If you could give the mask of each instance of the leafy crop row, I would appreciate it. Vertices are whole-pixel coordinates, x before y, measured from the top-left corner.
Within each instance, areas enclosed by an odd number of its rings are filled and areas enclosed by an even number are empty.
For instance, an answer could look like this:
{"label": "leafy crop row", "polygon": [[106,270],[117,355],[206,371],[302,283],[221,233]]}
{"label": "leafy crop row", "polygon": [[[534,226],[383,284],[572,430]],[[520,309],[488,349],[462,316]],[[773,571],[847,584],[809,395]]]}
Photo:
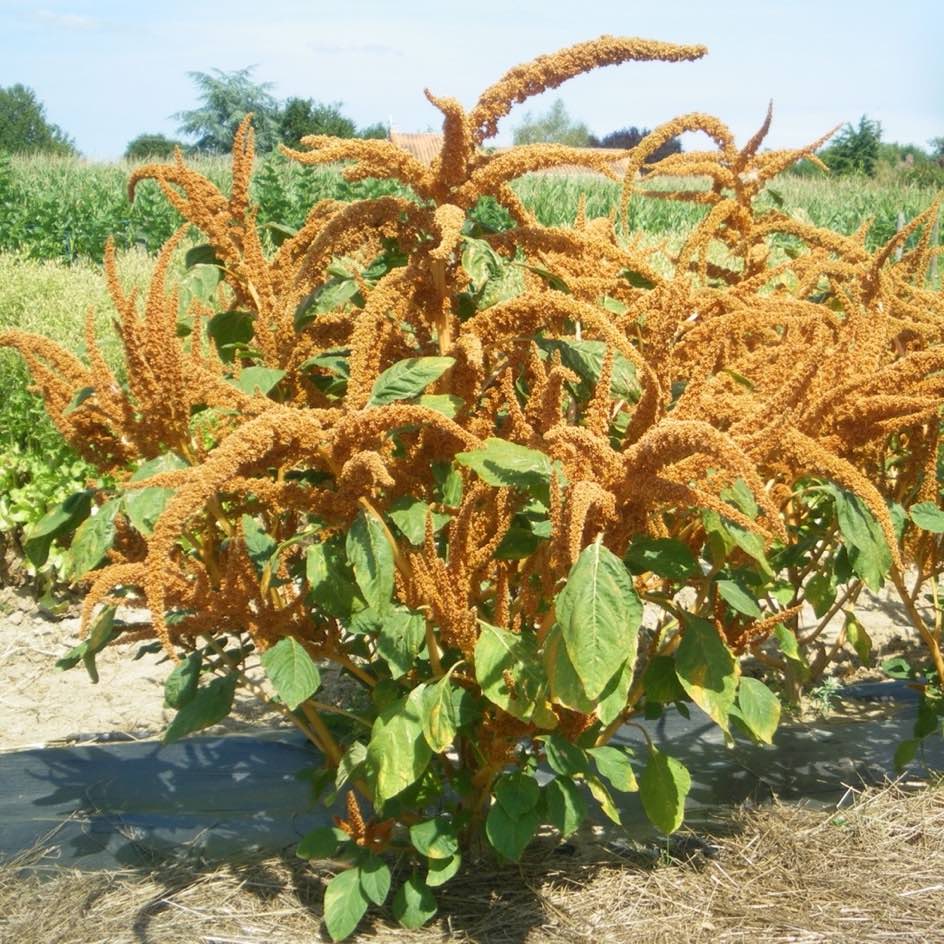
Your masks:
{"label": "leafy crop row", "polygon": [[[146,299],[122,286],[111,249],[104,258],[126,364],[115,373],[99,351],[91,322],[82,359],[35,333],[0,332],[24,356],[57,427],[104,478],[67,498],[29,533],[24,550],[40,563],[55,540],[71,537],[68,574],[90,586],[82,611],[87,638],[61,662],[91,670],[102,647],[147,639],[175,659],[165,696],[177,713],[163,739],[170,742],[222,720],[240,686],[269,701],[319,749],[318,793],[343,797],[347,814],[301,841],[301,856],[345,861],[325,893],[326,927],[335,940],[351,934],[369,906],[389,899],[400,923],[415,928],[436,913],[435,890],[484,848],[515,861],[543,824],[569,836],[594,808],[618,823],[614,792],[638,791],[652,824],[667,834],[680,826],[691,778],[669,744],[650,742],[638,757],[612,743],[623,723],[697,706],[732,739],[773,740],[786,695],[811,682],[845,642],[866,653],[869,641],[853,609],[860,592],[891,583],[926,650],[919,726],[901,758],[941,727],[944,675],[940,611],[929,621],[918,596],[937,598],[944,516],[939,499],[939,411],[944,395],[944,295],[927,285],[935,204],[875,251],[864,230],[845,236],[784,212],[762,192],[769,181],[814,149],[760,151],[770,120],[740,149],[721,121],[696,113],[664,124],[628,153],[616,218],[590,218],[582,201],[571,228],[543,226],[509,185],[526,173],[575,164],[613,176],[600,154],[541,144],[490,155],[480,148],[515,103],[593,67],[635,59],[697,59],[704,48],[604,37],[512,69],[467,112],[454,99],[428,97],[444,116],[444,151],[429,169],[389,142],[310,137],[287,156],[306,167],[347,161],[346,180],[397,179],[401,191],[352,202],[319,200],[300,226],[261,231],[251,195],[252,131],[245,122],[236,138],[229,193],[181,162],[136,168],[130,189],[154,180],[174,209],[209,241],[188,253],[189,274],[178,281],[169,268],[184,227],[162,249]],[[703,217],[677,245],[640,235],[631,212],[637,170],[662,142],[686,131],[704,131],[714,149],[662,158],[653,170],[679,182],[662,200],[698,206]],[[362,694],[338,705],[321,690],[325,664],[339,669]],[[513,222],[498,232],[478,217],[487,199]],[[823,643],[830,616],[847,613],[838,642]],[[121,623],[118,606],[138,607],[145,622]],[[802,624],[806,604],[818,622]]]}

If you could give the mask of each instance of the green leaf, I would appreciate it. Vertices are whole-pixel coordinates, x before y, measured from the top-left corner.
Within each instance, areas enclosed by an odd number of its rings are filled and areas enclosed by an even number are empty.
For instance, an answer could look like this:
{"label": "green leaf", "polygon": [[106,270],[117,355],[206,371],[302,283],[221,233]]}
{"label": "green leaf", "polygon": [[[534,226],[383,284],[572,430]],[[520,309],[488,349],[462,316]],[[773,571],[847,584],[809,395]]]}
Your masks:
{"label": "green leaf", "polygon": [[781,713],[781,705],[779,699],[762,681],[749,677],[743,677],[740,682],[738,698],[741,719],[755,736],[764,743],[771,744],[779,722]]}
{"label": "green leaf", "polygon": [[46,514],[34,525],[29,530],[24,541],[24,552],[31,563],[38,568],[47,562],[50,546],[55,539],[75,529],[90,514],[94,490],[85,490],[73,494],[60,505]]}
{"label": "green leaf", "polygon": [[844,543],[848,550],[853,570],[865,583],[868,588],[874,592],[880,589],[884,578],[891,566],[891,555],[880,526],[873,515],[857,495],[830,482],[825,488],[835,499],[837,519]]}
{"label": "green leaf", "polygon": [[683,543],[674,539],[639,536],[634,539],[627,552],[626,563],[632,572],[638,574],[650,572],[667,579],[677,581],[701,574],[692,551]]}
{"label": "green leaf", "polygon": [[684,818],[685,799],[691,787],[691,778],[689,772],[682,763],[653,747],[646,766],[639,780],[640,797],[646,814],[652,823],[665,834],[669,834],[678,829]]}
{"label": "green leaf", "polygon": [[79,406],[91,397],[95,395],[96,391],[94,387],[85,387],[76,391],[71,398],[69,403],[63,410],[63,415],[66,416],[70,415],[77,410]]}
{"label": "green leaf", "polygon": [[142,463],[132,475],[129,481],[134,482],[141,482],[161,473],[180,470],[188,467],[188,463],[173,452],[167,452],[155,458]]}
{"label": "green leaf", "polygon": [[627,660],[608,685],[602,694],[594,712],[603,725],[608,725],[618,717],[625,708],[635,668],[634,664]]}
{"label": "green leaf", "polygon": [[378,805],[402,792],[418,780],[428,765],[432,752],[423,735],[420,699],[422,693],[415,690],[409,696],[399,699],[383,711],[374,722],[365,760],[365,768],[373,784]]}
{"label": "green leaf", "polygon": [[867,665],[871,662],[873,646],[871,637],[866,629],[851,611],[846,614],[845,625],[846,639],[852,646],[862,663]]}
{"label": "green leaf", "polygon": [[459,839],[454,825],[449,817],[441,815],[432,819],[418,823],[410,827],[410,839],[413,846],[417,851],[431,859],[448,859],[454,856],[459,850]]}
{"label": "green leaf", "polygon": [[463,704],[471,699],[469,695],[464,689],[455,686],[450,682],[449,677],[445,676],[437,682],[425,687],[421,701],[423,734],[434,753],[442,753],[451,745],[462,722]]}
{"label": "green leaf", "polygon": [[583,550],[571,570],[565,586],[556,598],[556,612],[567,653],[587,696],[592,699],[600,696],[614,675],[614,666],[635,662],[639,627],[642,617],[642,605],[634,590],[632,578],[621,560],[598,540]]}
{"label": "green leaf", "polygon": [[619,812],[613,801],[609,792],[601,781],[596,777],[592,775],[587,777],[587,785],[592,795],[599,805],[603,813],[612,821],[618,825],[621,825],[621,820]]}
{"label": "green leaf", "polygon": [[[604,341],[553,338],[536,340],[541,351],[550,354],[557,351],[561,358],[562,365],[576,373],[587,388],[595,387],[599,380],[605,356],[609,346]],[[638,401],[641,391],[634,364],[623,355],[618,352],[614,355],[610,389],[610,397],[634,402]]]}
{"label": "green leaf", "polygon": [[751,597],[740,583],[734,580],[720,579],[715,583],[722,598],[736,611],[756,619],[762,618],[763,614],[756,601]]}
{"label": "green leaf", "polygon": [[545,752],[548,764],[555,772],[565,777],[570,777],[587,772],[589,765],[587,754],[583,749],[569,742],[559,734],[553,734],[544,738]]}
{"label": "green leaf", "polygon": [[550,781],[544,788],[544,795],[550,823],[560,832],[562,838],[567,838],[577,829],[587,814],[586,800],[577,786],[571,779],[559,777]]}
{"label": "green leaf", "polygon": [[486,836],[493,848],[508,860],[517,861],[536,833],[539,823],[538,813],[533,809],[518,815],[512,815],[499,803],[493,803],[486,819]]}
{"label": "green leaf", "polygon": [[197,265],[209,265],[222,267],[222,263],[217,256],[213,246],[207,243],[198,245],[188,250],[185,255],[184,262],[186,269],[191,269]]}
{"label": "green leaf", "polygon": [[559,626],[555,624],[551,629],[545,640],[543,660],[549,686],[549,693],[553,702],[584,714],[590,714],[595,710],[596,701],[588,698],[567,653]]}
{"label": "green leaf", "polygon": [[265,673],[281,699],[289,709],[293,710],[313,695],[321,684],[320,675],[317,667],[304,647],[294,637],[285,637],[261,654],[260,660]]}
{"label": "green leaf", "polygon": [[628,756],[625,750],[614,746],[601,746],[588,749],[594,761],[601,776],[608,780],[614,789],[620,792],[634,792],[639,789],[636,778]]}
{"label": "green leaf", "polygon": [[674,658],[670,656],[655,656],[650,660],[643,678],[647,700],[664,704],[685,700],[687,696],[686,690],[682,686],[677,675]]}
{"label": "green leaf", "polygon": [[377,643],[377,651],[389,666],[392,678],[398,679],[411,670],[424,643],[426,621],[424,615],[400,606],[385,613],[380,619],[380,627]]}
{"label": "green leaf", "polygon": [[446,883],[457,874],[461,866],[462,860],[461,854],[458,852],[449,859],[429,859],[428,864],[428,872],[426,880],[426,884],[431,887],[436,887]]}
{"label": "green leaf", "polygon": [[296,855],[301,858],[309,860],[316,859],[327,859],[335,856],[339,845],[350,840],[346,832],[336,827],[325,826],[316,828],[309,832],[300,840],[296,849]]}
{"label": "green leaf", "polygon": [[95,656],[120,634],[120,629],[115,627],[114,622],[116,606],[106,606],[98,614],[86,639],[80,643],[55,663],[57,668],[64,670],[72,669],[81,660],[93,684],[97,684],[99,680]]}
{"label": "green leaf", "polygon": [[241,519],[243,538],[250,558],[260,573],[275,553],[278,547],[277,542],[265,532],[261,525],[252,516],[244,514]]}
{"label": "green leaf", "polygon": [[193,698],[180,709],[164,733],[161,743],[170,744],[186,736],[216,724],[228,715],[231,709],[237,682],[237,678],[233,673],[223,677],[213,679],[208,685],[199,688]]}
{"label": "green leaf", "polygon": [[903,741],[899,743],[894,753],[893,761],[896,772],[900,773],[904,771],[914,759],[921,744],[921,738],[911,738]]}
{"label": "green leaf", "polygon": [[412,876],[399,888],[394,900],[392,909],[394,917],[399,921],[401,925],[411,930],[415,930],[423,926],[436,914],[437,908],[435,898],[426,883],[417,876]]}
{"label": "green leaf", "polygon": [[357,515],[347,536],[346,545],[347,556],[353,567],[355,579],[367,603],[379,613],[384,613],[391,603],[394,584],[394,561],[393,552],[382,525],[374,515],[361,511]]}
{"label": "green leaf", "polygon": [[461,265],[475,287],[480,290],[490,277],[501,269],[500,259],[490,245],[484,241],[465,236],[463,240],[464,245],[461,257]]}
{"label": "green leaf", "polygon": [[465,401],[460,397],[450,394],[427,394],[419,397],[417,401],[418,405],[438,412],[450,419],[454,419],[465,405]]}
{"label": "green leaf", "polygon": [[326,928],[333,941],[339,941],[351,935],[354,931],[368,908],[369,900],[361,886],[359,869],[353,868],[339,873],[328,882],[324,894],[324,916]]}
{"label": "green leaf", "polygon": [[540,800],[540,786],[531,774],[520,772],[501,775],[496,781],[493,790],[496,801],[512,816],[522,815],[536,808]]}
{"label": "green leaf", "polygon": [[151,535],[155,526],[167,503],[174,493],[173,489],[161,487],[149,487],[141,489],[126,490],[124,497],[124,509],[133,527],[141,534],[145,536]]}
{"label": "green leaf", "polygon": [[198,652],[192,652],[175,667],[165,682],[164,691],[164,707],[179,709],[192,700],[197,691],[202,664],[202,655]]}
{"label": "green leaf", "polygon": [[360,882],[362,890],[369,900],[378,905],[382,905],[386,899],[391,885],[391,871],[389,867],[379,856],[369,853],[360,860],[357,868],[360,876]]}
{"label": "green leaf", "polygon": [[238,377],[233,381],[236,387],[250,396],[258,393],[264,395],[268,394],[286,375],[286,371],[257,365],[243,368]]}
{"label": "green leaf", "polygon": [[683,636],[675,657],[676,672],[682,686],[692,700],[724,730],[728,730],[728,710],[734,704],[739,674],[739,666],[734,656],[711,623],[703,619],[690,615],[685,615]]}
{"label": "green leaf", "polygon": [[253,315],[243,311],[223,311],[213,316],[207,324],[207,331],[215,344],[222,361],[229,363],[233,361],[237,347],[248,345],[254,336]]}
{"label": "green leaf", "polygon": [[489,437],[480,448],[456,454],[455,461],[472,469],[488,484],[499,487],[507,486],[525,489],[550,485],[551,459],[543,453],[496,437]]}
{"label": "green leaf", "polygon": [[922,529],[932,533],[944,533],[944,513],[934,502],[921,502],[912,506],[909,511],[912,521]]}
{"label": "green leaf", "polygon": [[335,542],[312,544],[306,551],[306,576],[314,602],[330,616],[346,619],[351,616],[354,601],[358,596],[352,573],[343,553]]}
{"label": "green leaf", "polygon": [[69,550],[69,574],[71,579],[76,580],[98,567],[113,543],[116,535],[115,516],[120,507],[120,499],[112,499],[98,508],[97,513],[90,516],[77,528]]}
{"label": "green leaf", "polygon": [[650,279],[641,273],[629,269],[625,269],[621,271],[620,275],[628,281],[631,286],[642,289],[651,289],[655,287],[655,283]]}
{"label": "green leaf", "polygon": [[417,357],[399,361],[378,376],[372,388],[369,404],[375,406],[383,405],[417,396],[431,383],[436,380],[456,362],[453,357]]}
{"label": "green leaf", "polygon": [[797,638],[794,632],[781,623],[776,625],[774,633],[778,646],[785,657],[802,665],[806,666],[806,660],[801,651],[799,645]]}
{"label": "green leaf", "polygon": [[432,514],[434,531],[438,533],[452,518],[448,515],[431,511],[429,504],[411,496],[402,496],[391,504],[388,515],[399,530],[413,545],[419,547],[423,545],[425,538],[426,519],[428,514]]}
{"label": "green leaf", "polygon": [[813,574],[807,581],[804,587],[804,595],[811,605],[817,618],[822,618],[835,602],[837,589],[837,585],[834,573],[831,569],[825,569]]}
{"label": "green leaf", "polygon": [[[529,633],[514,633],[482,622],[482,629],[474,651],[476,678],[485,696],[504,711],[523,721],[528,721],[543,704],[546,691],[546,684],[534,637]],[[509,675],[514,685],[509,689],[505,675]]]}
{"label": "green leaf", "polygon": [[335,789],[340,790],[346,782],[350,780],[361,767],[366,759],[367,750],[366,745],[359,741],[353,741],[342,756],[335,775]]}

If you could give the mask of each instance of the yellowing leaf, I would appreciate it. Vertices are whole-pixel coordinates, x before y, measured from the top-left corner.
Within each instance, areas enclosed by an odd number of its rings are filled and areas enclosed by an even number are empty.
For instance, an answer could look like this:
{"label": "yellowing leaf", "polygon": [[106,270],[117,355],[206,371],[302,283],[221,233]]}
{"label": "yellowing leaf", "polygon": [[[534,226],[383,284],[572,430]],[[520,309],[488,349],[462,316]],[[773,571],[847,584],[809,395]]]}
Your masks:
{"label": "yellowing leaf", "polygon": [[711,623],[698,617],[687,615],[684,620],[683,637],[675,657],[677,675],[682,686],[691,699],[724,730],[728,731],[728,711],[734,703],[739,675],[739,666],[734,656]]}

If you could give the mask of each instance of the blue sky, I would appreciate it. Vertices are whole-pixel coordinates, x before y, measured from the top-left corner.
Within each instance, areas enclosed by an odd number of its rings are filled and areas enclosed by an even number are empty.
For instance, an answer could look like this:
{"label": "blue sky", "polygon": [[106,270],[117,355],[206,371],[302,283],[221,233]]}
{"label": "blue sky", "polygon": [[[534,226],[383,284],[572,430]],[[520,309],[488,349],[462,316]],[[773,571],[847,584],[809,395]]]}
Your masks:
{"label": "blue sky", "polygon": [[165,0],[159,3],[131,0],[0,0],[0,87],[19,82],[33,87],[46,105],[48,117],[73,136],[84,154],[97,160],[117,157],[131,138],[144,130],[175,134],[173,113],[196,105],[195,89],[187,71],[231,70],[255,64],[254,78],[275,83],[274,94],[343,102],[344,111],[362,125],[383,120],[406,132],[438,127],[437,112],[424,100],[422,88],[472,104],[480,91],[507,68],[542,53],[606,33],[708,45],[709,56],[692,64],[635,63],[598,70],[517,108],[501,126],[498,143],[509,143],[511,130],[527,110],[542,111],[560,94],[570,113],[599,134],[628,125],[652,127],[682,112],[701,111],[719,116],[742,141],[760,124],[769,98],[775,100],[774,124],[767,144],[778,148],[806,143],[838,123],[855,120],[864,113],[882,122],[886,139],[925,145],[929,137],[944,135],[944,14],[940,0],[857,0],[661,0],[517,1],[350,0],[347,4],[309,0]]}

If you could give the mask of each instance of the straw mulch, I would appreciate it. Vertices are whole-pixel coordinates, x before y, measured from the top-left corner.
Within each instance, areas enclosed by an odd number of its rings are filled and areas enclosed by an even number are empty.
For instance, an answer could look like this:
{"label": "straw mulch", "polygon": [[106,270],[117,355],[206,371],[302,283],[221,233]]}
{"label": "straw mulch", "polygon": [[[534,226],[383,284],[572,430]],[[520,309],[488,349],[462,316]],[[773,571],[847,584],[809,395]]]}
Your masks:
{"label": "straw mulch", "polygon": [[[780,805],[736,813],[713,843],[677,842],[674,857],[648,849],[624,852],[589,844],[563,847],[562,854],[539,849],[519,867],[467,874],[440,892],[440,919],[419,933],[399,929],[384,911],[373,912],[356,939],[367,944],[425,944],[441,940],[518,944],[537,942],[752,942],[756,944],[839,942],[944,942],[944,783],[914,791],[896,785],[863,793],[839,810],[823,811]],[[296,859],[270,860],[247,867],[204,870],[175,868],[146,874],[128,871],[89,873],[43,869],[37,852],[31,860],[40,870],[22,870],[23,861],[0,868],[0,940],[28,944],[284,944],[328,940],[319,918],[322,876]],[[685,859],[680,850],[700,850]]]}

